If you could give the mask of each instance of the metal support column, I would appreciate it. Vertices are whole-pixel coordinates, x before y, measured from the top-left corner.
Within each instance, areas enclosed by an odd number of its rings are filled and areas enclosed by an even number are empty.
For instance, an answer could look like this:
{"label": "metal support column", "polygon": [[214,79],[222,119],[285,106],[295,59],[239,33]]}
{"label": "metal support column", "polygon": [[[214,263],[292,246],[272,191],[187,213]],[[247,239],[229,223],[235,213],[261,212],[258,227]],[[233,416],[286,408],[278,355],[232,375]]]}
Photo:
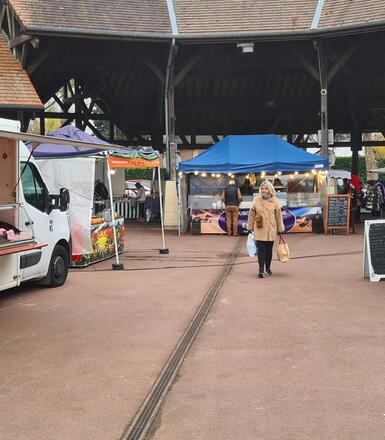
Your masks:
{"label": "metal support column", "polygon": [[314,41],[314,46],[317,52],[319,69],[320,88],[321,102],[320,117],[321,133],[321,146],[322,156],[326,158],[328,167],[329,169],[328,152],[328,102],[327,98],[328,90],[328,68],[327,57],[325,49],[321,41]]}
{"label": "metal support column", "polygon": [[166,142],[166,149],[167,169],[171,180],[176,180],[176,171],[175,167],[176,159],[175,124],[175,113],[174,90],[174,57],[176,48],[175,43],[175,39],[172,39],[167,65],[165,85],[165,120]]}

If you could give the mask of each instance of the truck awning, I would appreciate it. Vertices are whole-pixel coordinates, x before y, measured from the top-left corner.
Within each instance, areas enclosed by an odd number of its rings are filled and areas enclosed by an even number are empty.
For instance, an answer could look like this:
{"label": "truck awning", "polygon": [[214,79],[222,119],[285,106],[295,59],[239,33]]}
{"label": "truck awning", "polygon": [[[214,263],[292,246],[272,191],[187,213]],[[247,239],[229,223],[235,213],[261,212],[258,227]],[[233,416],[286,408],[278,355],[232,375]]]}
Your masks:
{"label": "truck awning", "polygon": [[110,144],[101,144],[89,142],[85,142],[73,140],[68,140],[61,138],[56,138],[52,136],[48,136],[19,132],[0,130],[0,138],[15,139],[13,140],[31,141],[33,150],[37,148],[41,144],[46,143],[57,145],[64,145],[77,147],[82,148],[91,149],[95,149],[103,151],[109,150],[118,151],[125,148],[124,147]]}

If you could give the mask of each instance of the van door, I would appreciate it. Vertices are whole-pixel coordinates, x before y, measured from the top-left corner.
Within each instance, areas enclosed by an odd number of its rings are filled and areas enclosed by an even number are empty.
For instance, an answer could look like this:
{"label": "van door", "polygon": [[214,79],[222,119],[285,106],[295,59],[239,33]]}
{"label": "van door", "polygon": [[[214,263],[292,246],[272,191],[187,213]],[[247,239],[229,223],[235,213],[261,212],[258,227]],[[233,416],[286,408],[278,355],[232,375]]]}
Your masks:
{"label": "van door", "polygon": [[24,223],[21,227],[29,227],[31,222],[36,241],[39,243],[48,245],[40,249],[25,252],[20,256],[21,279],[26,280],[32,278],[42,277],[46,275],[54,244],[54,239],[48,213],[48,190],[35,164],[31,162],[21,162],[21,183],[20,200],[23,204],[28,217],[23,219]]}

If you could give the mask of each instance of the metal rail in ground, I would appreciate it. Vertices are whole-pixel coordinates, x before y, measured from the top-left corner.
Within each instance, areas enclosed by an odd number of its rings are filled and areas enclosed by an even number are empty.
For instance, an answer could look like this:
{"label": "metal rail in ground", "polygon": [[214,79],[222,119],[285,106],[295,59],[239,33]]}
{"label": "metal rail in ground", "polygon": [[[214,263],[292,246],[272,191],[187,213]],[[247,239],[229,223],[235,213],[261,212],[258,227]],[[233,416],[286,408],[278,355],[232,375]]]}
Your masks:
{"label": "metal rail in ground", "polygon": [[240,237],[237,241],[232,252],[218,276],[208,291],[205,297],[180,340],[178,342],[175,348],[139,410],[128,428],[121,438],[121,440],[143,440],[145,437],[165,397],[173,382],[175,377],[193,342],[212,306],[219,292],[222,285],[229,273],[244,244],[244,238]]}

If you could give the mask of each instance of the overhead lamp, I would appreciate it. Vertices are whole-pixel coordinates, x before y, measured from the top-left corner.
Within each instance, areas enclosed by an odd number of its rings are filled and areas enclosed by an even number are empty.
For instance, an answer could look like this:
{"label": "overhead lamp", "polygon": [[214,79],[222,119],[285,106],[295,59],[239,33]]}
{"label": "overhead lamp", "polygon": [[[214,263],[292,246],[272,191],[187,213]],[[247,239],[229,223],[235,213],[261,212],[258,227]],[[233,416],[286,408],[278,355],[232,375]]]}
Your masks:
{"label": "overhead lamp", "polygon": [[243,43],[237,43],[237,48],[241,48],[243,54],[244,53],[253,53],[254,51],[254,43],[252,42],[247,42]]}
{"label": "overhead lamp", "polygon": [[178,173],[179,177],[182,177],[183,173],[181,172]]}

